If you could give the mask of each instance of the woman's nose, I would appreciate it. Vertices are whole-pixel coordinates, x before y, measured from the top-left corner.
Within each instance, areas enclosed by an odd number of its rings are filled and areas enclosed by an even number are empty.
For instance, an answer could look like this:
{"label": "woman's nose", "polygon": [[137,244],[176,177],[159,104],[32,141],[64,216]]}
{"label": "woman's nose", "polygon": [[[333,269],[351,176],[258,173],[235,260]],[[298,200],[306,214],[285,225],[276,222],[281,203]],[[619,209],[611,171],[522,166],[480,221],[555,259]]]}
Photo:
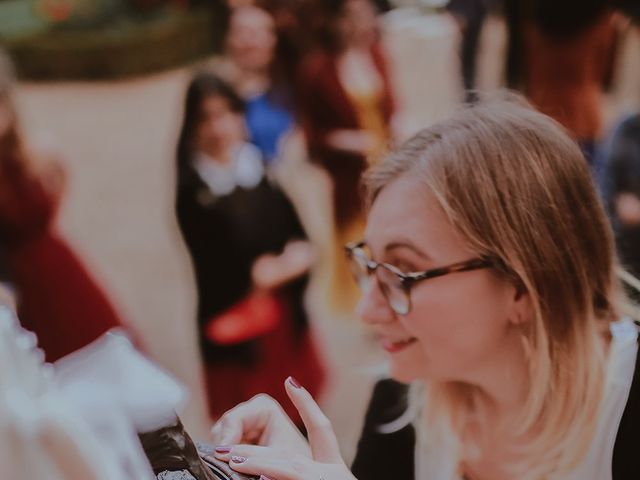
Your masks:
{"label": "woman's nose", "polygon": [[356,307],[356,313],[363,322],[370,324],[378,324],[392,322],[395,318],[395,316],[382,292],[378,281],[375,275],[371,275],[370,281],[365,289],[363,289],[362,295]]}

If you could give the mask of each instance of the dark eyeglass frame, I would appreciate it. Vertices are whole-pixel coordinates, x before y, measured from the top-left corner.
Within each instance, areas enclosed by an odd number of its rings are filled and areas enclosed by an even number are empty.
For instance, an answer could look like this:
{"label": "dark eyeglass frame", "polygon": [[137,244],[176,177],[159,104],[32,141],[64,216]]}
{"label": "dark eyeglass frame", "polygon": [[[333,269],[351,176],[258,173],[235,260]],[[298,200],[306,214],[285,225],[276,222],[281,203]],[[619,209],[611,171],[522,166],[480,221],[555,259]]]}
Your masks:
{"label": "dark eyeglass frame", "polygon": [[395,313],[401,315],[405,315],[409,313],[411,309],[411,299],[410,292],[412,287],[416,284],[424,280],[435,278],[457,272],[462,272],[495,267],[495,261],[488,257],[481,257],[475,258],[445,266],[417,272],[404,273],[396,267],[390,264],[376,262],[370,258],[364,250],[366,243],[363,241],[349,243],[345,247],[345,253],[351,261],[358,250],[361,252],[360,257],[366,261],[367,273],[369,277],[379,268],[384,268],[397,276],[400,281],[400,285],[405,292],[407,299],[407,307],[406,311],[398,311],[393,305],[389,298],[387,291],[383,287],[381,290],[390,306]]}

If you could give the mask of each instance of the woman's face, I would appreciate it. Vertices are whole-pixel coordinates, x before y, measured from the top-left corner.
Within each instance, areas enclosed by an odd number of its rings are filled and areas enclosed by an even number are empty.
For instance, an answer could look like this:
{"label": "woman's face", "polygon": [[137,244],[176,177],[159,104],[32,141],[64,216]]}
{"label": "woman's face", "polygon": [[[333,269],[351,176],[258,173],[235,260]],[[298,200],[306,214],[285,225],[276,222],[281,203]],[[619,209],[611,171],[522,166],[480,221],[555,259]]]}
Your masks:
{"label": "woman's face", "polygon": [[229,54],[240,67],[253,70],[261,70],[269,67],[273,60],[276,41],[275,26],[273,18],[265,11],[256,7],[241,7],[234,11],[231,17],[227,39]]}
{"label": "woman's face", "polygon": [[[404,382],[420,379],[473,382],[489,368],[495,368],[496,354],[504,350],[513,336],[512,319],[518,304],[518,295],[511,284],[499,278],[491,268],[454,273],[420,282],[413,286],[411,292],[412,308],[406,316],[399,316],[391,310],[376,281],[371,282],[358,305],[358,312],[362,319],[373,327],[389,357],[392,377]],[[369,214],[365,238],[373,260],[394,265],[404,272],[415,272],[445,266],[477,257],[449,221],[433,196],[414,179],[404,175],[382,189]]]}
{"label": "woman's face", "polygon": [[244,118],[242,114],[231,110],[228,100],[222,96],[212,95],[205,98],[202,103],[199,118],[194,137],[195,148],[200,151],[204,152],[215,158],[221,158],[227,149],[236,145],[240,142],[244,140],[245,135]]}
{"label": "woman's face", "polygon": [[378,27],[376,11],[370,0],[349,0],[345,2],[340,15],[337,20],[336,25],[341,42],[345,45],[369,45],[375,41]]}

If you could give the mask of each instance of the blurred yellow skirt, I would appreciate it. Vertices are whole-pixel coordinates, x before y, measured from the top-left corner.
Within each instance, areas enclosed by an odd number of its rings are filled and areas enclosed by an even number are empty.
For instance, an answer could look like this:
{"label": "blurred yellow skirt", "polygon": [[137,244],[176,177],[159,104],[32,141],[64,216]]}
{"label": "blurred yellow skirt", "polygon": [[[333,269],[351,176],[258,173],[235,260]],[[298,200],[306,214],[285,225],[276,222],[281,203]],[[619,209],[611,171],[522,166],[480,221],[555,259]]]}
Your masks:
{"label": "blurred yellow skirt", "polygon": [[329,297],[329,304],[334,313],[342,315],[353,315],[358,301],[361,295],[361,292],[355,280],[345,253],[344,247],[347,243],[362,240],[366,224],[364,216],[353,221],[341,229],[336,231],[334,237],[334,242],[332,254],[332,267],[330,276]]}

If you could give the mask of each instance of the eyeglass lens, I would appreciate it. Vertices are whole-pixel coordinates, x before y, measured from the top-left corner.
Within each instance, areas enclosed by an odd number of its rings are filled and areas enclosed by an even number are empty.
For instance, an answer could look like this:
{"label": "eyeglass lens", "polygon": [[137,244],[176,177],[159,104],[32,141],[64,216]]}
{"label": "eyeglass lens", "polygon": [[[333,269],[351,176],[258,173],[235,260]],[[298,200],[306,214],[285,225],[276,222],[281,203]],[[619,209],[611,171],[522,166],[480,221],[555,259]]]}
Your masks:
{"label": "eyeglass lens", "polygon": [[[382,265],[378,265],[375,271],[382,292],[391,307],[396,313],[404,315],[409,311],[410,305],[409,294],[402,284],[401,279],[392,271]],[[370,287],[371,279],[371,270],[367,254],[362,249],[353,249],[351,257],[351,266],[353,273],[360,288],[365,291]]]}

